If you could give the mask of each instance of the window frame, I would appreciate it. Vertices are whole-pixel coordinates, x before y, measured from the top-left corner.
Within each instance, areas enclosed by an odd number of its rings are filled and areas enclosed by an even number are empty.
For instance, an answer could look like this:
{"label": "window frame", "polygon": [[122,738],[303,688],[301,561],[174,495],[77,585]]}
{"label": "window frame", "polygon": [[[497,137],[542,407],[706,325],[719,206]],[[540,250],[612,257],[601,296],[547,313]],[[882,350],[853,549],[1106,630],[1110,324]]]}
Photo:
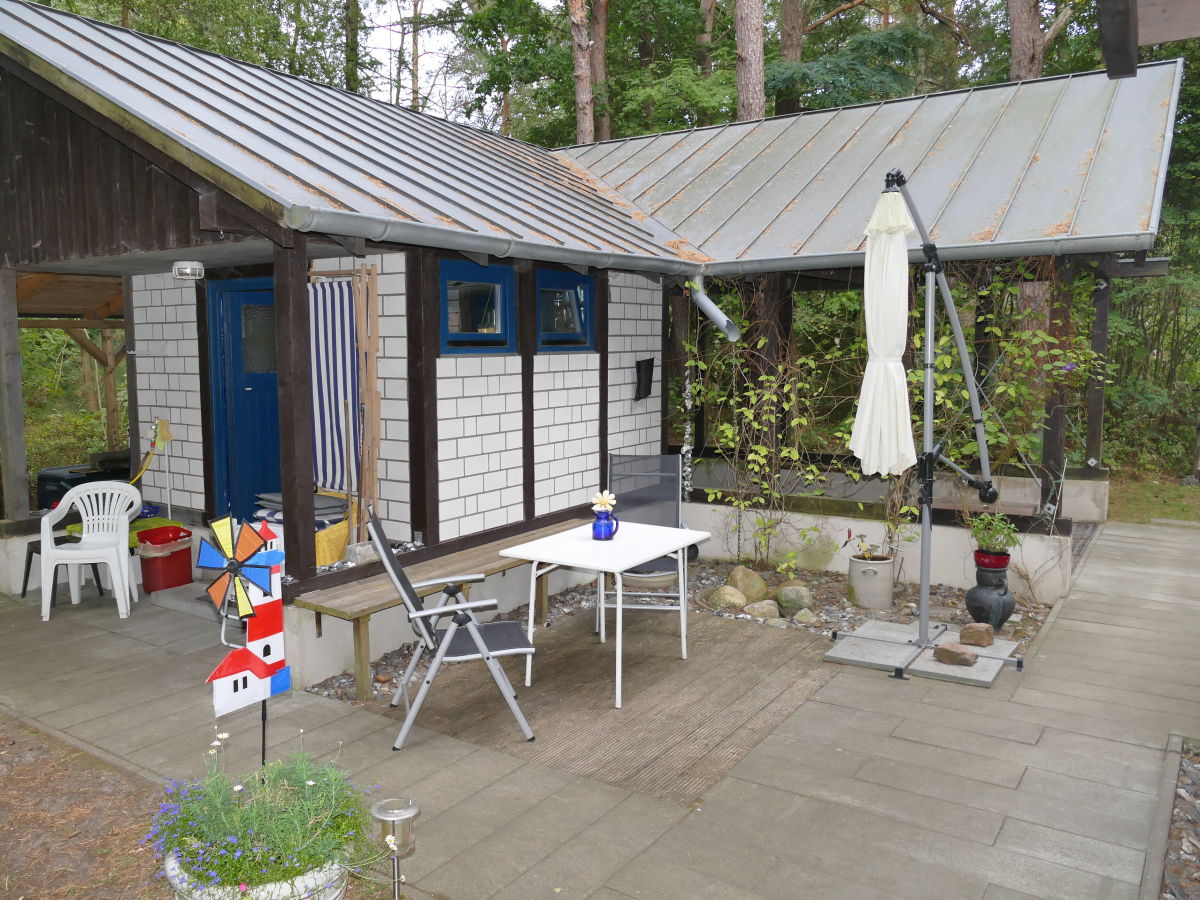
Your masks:
{"label": "window frame", "polygon": [[[467,260],[440,259],[439,264],[438,289],[439,303],[439,347],[442,355],[511,354],[517,352],[516,275],[514,267],[503,265],[484,266]],[[460,332],[451,333],[449,327],[449,305],[448,286],[450,281],[469,282],[496,285],[500,293],[497,311],[499,319],[496,332],[487,334]]]}
{"label": "window frame", "polygon": [[[595,280],[592,274],[582,275],[575,271],[538,268],[535,273],[534,298],[533,298],[537,353],[586,352],[596,350],[595,291]],[[582,286],[584,295],[582,314],[582,340],[571,343],[556,341],[554,337],[563,335],[563,332],[545,332],[541,330],[542,290],[559,290],[574,291]]]}

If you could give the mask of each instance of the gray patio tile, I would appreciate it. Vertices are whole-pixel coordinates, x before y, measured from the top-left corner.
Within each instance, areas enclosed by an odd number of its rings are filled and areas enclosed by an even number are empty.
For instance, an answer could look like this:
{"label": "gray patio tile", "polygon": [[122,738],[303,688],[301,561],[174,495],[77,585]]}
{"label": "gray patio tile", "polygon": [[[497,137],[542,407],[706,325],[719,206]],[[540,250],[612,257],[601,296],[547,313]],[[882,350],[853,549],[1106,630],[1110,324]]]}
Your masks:
{"label": "gray patio tile", "polygon": [[[973,711],[968,700],[961,701],[967,709],[960,710],[940,704],[907,700],[900,696],[885,697],[859,690],[839,673],[818,695],[817,699],[831,704],[897,715],[921,721],[945,725],[985,735],[1022,741],[1032,744],[1037,742],[1041,732],[1041,725],[1037,723],[993,716]],[[978,697],[984,690],[943,684],[933,681],[926,681],[930,686],[950,691],[968,692],[969,696]],[[898,682],[904,686],[912,682]]]}
{"label": "gray patio tile", "polygon": [[607,886],[616,890],[622,895],[645,900],[682,900],[761,900],[760,895],[724,880],[697,872],[690,867],[687,859],[680,860],[672,854],[652,848],[609,879]]}
{"label": "gray patio tile", "polygon": [[[1004,817],[993,811],[983,809],[940,789],[931,791],[921,790],[920,780],[939,777],[928,769],[917,769],[909,785],[890,785],[869,776],[854,777],[820,769],[811,769],[802,758],[785,764],[779,760],[750,755],[732,771],[737,777],[828,802],[864,810],[904,822],[911,822],[984,843],[993,843]],[[859,767],[859,772],[871,770],[878,757]]]}
{"label": "gray patio tile", "polygon": [[793,766],[801,759],[805,767],[817,771],[850,776],[870,757],[871,751],[841,745],[850,741],[831,742],[800,736],[785,737],[771,734],[731,770],[735,774],[751,777],[738,770],[745,765],[752,771],[758,771],[763,767]]}
{"label": "gray patio tile", "polygon": [[[1095,839],[1144,850],[1146,838],[1146,823],[1141,819],[1113,812],[1093,804],[1082,806],[1075,802],[1041,794],[1034,790],[1004,788],[877,758],[859,772],[857,777],[864,782],[912,792],[929,798],[962,804],[976,810],[987,811],[999,817],[1009,816],[1076,833]],[[920,823],[927,828],[938,829],[941,823],[928,821]],[[1092,783],[1096,789],[1114,791],[1119,790]],[[947,833],[965,834],[947,829]]]}
{"label": "gray patio tile", "polygon": [[1169,666],[1164,666],[1156,671],[1148,671],[1139,666],[1115,665],[1108,664],[1085,668],[1077,660],[1065,658],[1061,661],[1047,661],[1038,663],[1036,671],[1042,680],[1061,680],[1134,692],[1140,695],[1158,698],[1170,698],[1190,701],[1197,696],[1200,685],[1200,674],[1191,682],[1177,673],[1173,675]]}
{"label": "gray patio tile", "polygon": [[160,650],[149,648],[142,652],[128,657],[124,668],[106,673],[94,673],[65,666],[54,676],[29,682],[0,692],[0,701],[19,708],[24,715],[42,717],[56,711],[78,706],[75,715],[88,714],[98,701],[105,699],[107,694],[142,685],[160,684],[160,691],[168,688],[157,675],[168,661]]}
{"label": "gray patio tile", "polygon": [[1044,638],[1035,657],[1028,664],[1031,671],[1036,671],[1044,660],[1054,658],[1082,668],[1145,674],[1154,677],[1162,675],[1175,680],[1171,673],[1176,672],[1184,684],[1200,683],[1200,662],[1194,658],[1164,657],[1142,642],[1133,643],[1116,639],[1102,639],[1072,632],[1054,627]]}
{"label": "gray patio tile", "polygon": [[[1015,787],[1022,777],[1024,766],[959,750],[934,746],[927,742],[914,742],[889,733],[869,732],[855,726],[839,727],[838,715],[846,709],[810,701],[789,721],[787,730],[779,728],[751,752],[781,756],[803,754],[803,738],[832,745],[847,758],[856,755],[864,760],[868,756],[880,755],[995,784]],[[886,722],[896,721],[896,727],[888,731],[897,731],[904,722],[893,717],[886,717]],[[806,716],[801,713],[810,706],[815,708]]]}
{"label": "gray patio tile", "polygon": [[1021,766],[1034,766],[1046,770],[1149,793],[1156,791],[1162,752],[1139,746],[1045,728],[1040,741],[1035,745],[995,738],[913,720],[906,720],[895,732],[896,736],[912,742],[960,750],[990,760],[1006,760]]}
{"label": "gray patio tile", "polygon": [[162,696],[145,698],[140,703],[132,697],[125,697],[120,708],[63,729],[77,739],[91,742],[117,755],[164,740],[200,721],[212,721],[211,695],[189,687]]}
{"label": "gray patio tile", "polygon": [[1042,676],[1034,674],[1026,678],[1023,687],[1045,693],[1053,693],[1100,703],[1110,706],[1168,714],[1172,717],[1200,721],[1200,701],[1175,697],[1166,697],[1135,688],[1106,685],[1065,677],[1060,671],[1053,675]]}
{"label": "gray patio tile", "polygon": [[1097,783],[1093,781],[1031,767],[1027,771],[1019,790],[1045,797],[1059,799],[1078,806],[1095,808],[1133,819],[1150,819],[1156,798],[1150,794]]}
{"label": "gray patio tile", "polygon": [[1027,855],[1087,871],[1134,885],[1140,883],[1145,854],[1140,851],[1013,819],[1007,819],[996,842],[996,847],[1007,847]]}
{"label": "gray patio tile", "polygon": [[472,848],[467,866],[462,858],[449,862],[420,879],[416,884],[421,889],[455,898],[488,897],[514,880],[556,849],[569,841],[628,796],[628,792],[579,778],[572,778],[553,794],[518,816],[485,841]]}
{"label": "gray patio tile", "polygon": [[[721,861],[729,859],[731,842],[736,847],[737,875],[752,887],[768,872],[783,863],[841,876],[849,883],[894,896],[909,897],[915,900],[977,898],[982,894],[985,882],[970,873],[961,873],[927,861],[916,860],[902,846],[882,846],[863,839],[850,828],[826,828],[835,810],[863,823],[880,823],[897,834],[911,828],[867,809],[854,809],[802,796],[789,805],[776,790],[731,777],[731,785],[661,839],[655,850],[671,850],[678,859],[686,859],[690,867],[719,878],[730,878]],[[765,848],[754,852],[749,867],[739,862],[748,847]]]}
{"label": "gray patio tile", "polygon": [[494,896],[506,900],[521,900],[527,898],[586,895],[591,890],[600,888],[611,876],[620,871],[667,830],[688,814],[684,808],[634,793],[539,862]]}
{"label": "gray patio tile", "polygon": [[753,884],[755,896],[777,900],[794,900],[799,897],[808,900],[842,900],[847,897],[856,900],[891,900],[900,893],[893,887],[886,890],[872,888],[857,880],[858,872],[849,869],[838,872],[827,871],[801,850],[797,853],[798,861],[790,862],[782,859]]}
{"label": "gray patio tile", "polygon": [[983,900],[1040,900],[1035,895],[1029,894],[1003,887],[993,884],[989,884],[983,896]]}
{"label": "gray patio tile", "polygon": [[590,894],[586,895],[589,900],[630,900],[630,895],[622,893],[608,887],[603,887],[598,890]]}

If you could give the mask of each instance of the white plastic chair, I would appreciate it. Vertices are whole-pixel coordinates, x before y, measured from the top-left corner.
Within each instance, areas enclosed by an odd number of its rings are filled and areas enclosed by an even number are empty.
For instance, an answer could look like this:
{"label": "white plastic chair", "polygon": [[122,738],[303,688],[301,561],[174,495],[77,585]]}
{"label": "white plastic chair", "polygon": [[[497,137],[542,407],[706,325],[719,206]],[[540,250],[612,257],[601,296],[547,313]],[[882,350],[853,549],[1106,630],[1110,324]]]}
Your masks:
{"label": "white plastic chair", "polygon": [[[108,564],[119,616],[124,619],[130,613],[129,524],[141,509],[142,501],[139,491],[130,484],[114,481],[98,481],[75,486],[65,494],[57,507],[41,519],[41,565],[42,620],[48,621],[57,565],[67,565],[72,605],[80,602],[81,566],[96,563]],[[78,509],[82,522],[82,531],[79,542],[55,545],[53,538],[54,525],[66,517],[72,508]]]}

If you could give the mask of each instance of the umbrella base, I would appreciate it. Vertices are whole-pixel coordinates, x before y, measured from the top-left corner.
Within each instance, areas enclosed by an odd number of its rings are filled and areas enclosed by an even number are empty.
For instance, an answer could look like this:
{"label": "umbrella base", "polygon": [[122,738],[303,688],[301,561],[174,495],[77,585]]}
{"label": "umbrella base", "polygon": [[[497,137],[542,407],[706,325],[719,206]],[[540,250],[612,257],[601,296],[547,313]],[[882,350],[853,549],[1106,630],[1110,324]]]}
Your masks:
{"label": "umbrella base", "polygon": [[959,637],[958,628],[936,623],[930,627],[928,640],[922,646],[919,636],[919,626],[870,621],[851,632],[834,632],[834,646],[824,655],[823,660],[887,671],[894,677],[905,678],[914,675],[982,687],[991,687],[1006,666],[1023,671],[1023,659],[1011,657],[1018,643],[998,638],[986,653],[979,652],[977,663],[968,667],[941,663],[933,658],[933,650],[938,644],[957,642]]}

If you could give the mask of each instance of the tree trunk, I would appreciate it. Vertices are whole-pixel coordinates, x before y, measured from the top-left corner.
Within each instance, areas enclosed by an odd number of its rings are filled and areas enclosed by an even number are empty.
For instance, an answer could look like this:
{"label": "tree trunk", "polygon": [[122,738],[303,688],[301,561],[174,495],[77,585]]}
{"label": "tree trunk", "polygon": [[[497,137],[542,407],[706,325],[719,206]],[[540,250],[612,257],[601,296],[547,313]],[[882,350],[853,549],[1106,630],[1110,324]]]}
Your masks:
{"label": "tree trunk", "polygon": [[[512,116],[511,103],[511,90],[506,87],[502,92],[501,97],[500,120],[500,130],[502,135],[506,137],[511,136],[511,120]],[[507,35],[501,37],[501,48],[503,53],[507,55],[510,41]]]}
{"label": "tree trunk", "polygon": [[712,36],[715,19],[716,0],[700,0],[700,10],[703,21],[703,31],[697,35],[697,60],[702,77],[707,78],[713,74],[712,44]]}
{"label": "tree trunk", "polygon": [[593,90],[596,104],[595,117],[596,139],[602,141],[612,139],[612,119],[608,104],[607,81],[607,39],[609,0],[593,0],[592,4],[590,30],[592,42],[591,51],[591,69]]}
{"label": "tree trunk", "polygon": [[1046,48],[1061,32],[1069,20],[1072,12],[1071,6],[1067,4],[1059,11],[1048,30],[1043,34],[1041,24],[1040,0],[1007,0],[1011,45],[1010,80],[1018,81],[1042,77],[1043,73]]}
{"label": "tree trunk", "polygon": [[738,100],[737,109],[737,121],[746,121],[764,118],[765,112],[764,58],[763,31],[763,0],[735,0],[736,62],[736,73]]}
{"label": "tree trunk", "polygon": [[419,35],[419,20],[421,0],[413,0],[410,66],[410,107],[416,111],[420,111],[420,75],[419,64],[420,58]]}
{"label": "tree trunk", "polygon": [[343,25],[345,34],[344,85],[346,90],[357,93],[362,85],[359,75],[360,61],[359,33],[362,19],[359,0],[345,0]]}
{"label": "tree trunk", "polygon": [[[808,0],[783,0],[780,15],[780,52],[782,60],[799,63],[802,59],[806,36],[806,28],[808,17]],[[775,98],[775,114],[780,115],[798,113],[803,109],[799,91],[793,87],[781,91]]]}
{"label": "tree trunk", "polygon": [[587,17],[582,0],[566,0],[572,38],[573,72],[575,87],[576,113],[576,141],[581,144],[594,142],[594,108],[591,71],[591,42]]}
{"label": "tree trunk", "polygon": [[[655,50],[653,36],[649,33],[644,31],[639,35],[638,48],[638,57],[641,68],[645,70],[651,68],[655,59]],[[648,126],[653,120],[655,109],[655,102],[651,97],[643,102],[643,112],[647,125],[647,130],[657,130]]]}

